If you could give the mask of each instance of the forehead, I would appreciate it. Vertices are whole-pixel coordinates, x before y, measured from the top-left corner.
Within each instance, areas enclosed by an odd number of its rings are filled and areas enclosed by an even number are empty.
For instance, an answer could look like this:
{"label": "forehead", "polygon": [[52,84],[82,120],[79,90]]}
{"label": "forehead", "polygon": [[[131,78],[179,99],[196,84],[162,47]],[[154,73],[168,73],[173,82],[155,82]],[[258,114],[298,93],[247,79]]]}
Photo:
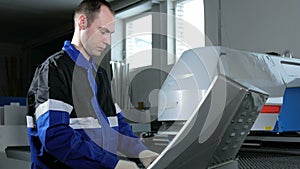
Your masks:
{"label": "forehead", "polygon": [[100,12],[96,14],[96,16],[94,20],[94,23],[98,25],[97,26],[105,27],[109,29],[111,31],[115,30],[114,29],[114,23],[115,19],[113,14],[112,13],[109,9],[109,8],[103,5],[100,8]]}

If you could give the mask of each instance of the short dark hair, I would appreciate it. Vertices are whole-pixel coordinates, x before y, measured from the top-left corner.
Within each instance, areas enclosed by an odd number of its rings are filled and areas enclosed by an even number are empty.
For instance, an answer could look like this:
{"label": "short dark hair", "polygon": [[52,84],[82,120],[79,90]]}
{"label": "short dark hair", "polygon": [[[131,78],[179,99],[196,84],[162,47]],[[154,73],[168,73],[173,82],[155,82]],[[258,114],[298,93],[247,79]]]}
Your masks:
{"label": "short dark hair", "polygon": [[77,14],[85,14],[87,17],[87,24],[89,25],[94,21],[96,13],[100,11],[99,10],[102,5],[107,6],[112,13],[113,15],[114,13],[114,11],[109,3],[105,0],[83,0],[77,7],[74,12],[74,17]]}

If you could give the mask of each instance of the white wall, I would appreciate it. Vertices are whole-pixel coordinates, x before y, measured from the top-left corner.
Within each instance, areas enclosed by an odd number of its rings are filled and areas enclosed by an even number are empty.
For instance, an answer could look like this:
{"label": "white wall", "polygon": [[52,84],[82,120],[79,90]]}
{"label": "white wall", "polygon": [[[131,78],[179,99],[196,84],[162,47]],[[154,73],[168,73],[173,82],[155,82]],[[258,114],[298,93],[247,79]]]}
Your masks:
{"label": "white wall", "polygon": [[240,49],[248,51],[258,52],[262,53],[272,51],[280,53],[287,49],[293,52],[295,57],[300,58],[300,33],[297,32],[300,30],[300,12],[299,8],[300,4],[299,0],[252,0],[205,0],[206,12],[206,33],[214,45],[219,45],[236,49]]}

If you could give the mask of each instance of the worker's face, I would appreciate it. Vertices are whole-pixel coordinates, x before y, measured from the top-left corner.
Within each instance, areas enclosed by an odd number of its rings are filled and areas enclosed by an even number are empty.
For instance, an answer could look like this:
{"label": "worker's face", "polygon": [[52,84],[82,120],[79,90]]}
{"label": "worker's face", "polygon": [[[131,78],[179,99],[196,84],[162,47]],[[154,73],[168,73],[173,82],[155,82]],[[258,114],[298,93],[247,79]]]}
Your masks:
{"label": "worker's face", "polygon": [[100,55],[105,48],[111,43],[111,35],[114,31],[114,16],[106,6],[102,5],[99,13],[97,13],[95,18],[86,29],[82,30],[81,38],[81,42],[86,53],[90,56],[96,57]]}

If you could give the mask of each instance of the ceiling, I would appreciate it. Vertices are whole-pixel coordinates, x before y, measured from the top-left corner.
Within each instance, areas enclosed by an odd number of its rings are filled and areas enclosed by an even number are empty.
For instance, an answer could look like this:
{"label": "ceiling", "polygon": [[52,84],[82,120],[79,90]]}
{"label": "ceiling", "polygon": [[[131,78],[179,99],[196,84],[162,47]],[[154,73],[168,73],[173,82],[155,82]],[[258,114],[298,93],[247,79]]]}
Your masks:
{"label": "ceiling", "polygon": [[80,0],[0,0],[0,6],[1,38],[0,43],[31,43],[31,41],[38,39],[52,33],[56,31],[61,31],[66,28],[72,29],[73,22],[72,17],[74,8],[82,1]]}

